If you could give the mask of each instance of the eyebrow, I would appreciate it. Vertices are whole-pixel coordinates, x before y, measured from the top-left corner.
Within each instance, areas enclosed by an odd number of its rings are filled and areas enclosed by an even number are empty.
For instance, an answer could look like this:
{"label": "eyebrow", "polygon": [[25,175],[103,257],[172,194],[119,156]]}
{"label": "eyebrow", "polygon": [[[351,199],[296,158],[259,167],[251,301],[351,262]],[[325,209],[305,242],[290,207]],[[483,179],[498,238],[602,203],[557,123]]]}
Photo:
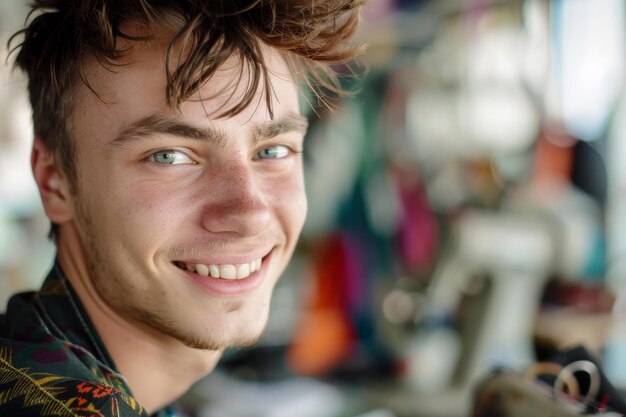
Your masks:
{"label": "eyebrow", "polygon": [[275,137],[285,133],[288,133],[293,131],[305,134],[308,128],[308,119],[300,114],[294,113],[289,113],[277,119],[264,124],[256,125],[254,129],[253,145],[258,144],[261,140]]}
{"label": "eyebrow", "polygon": [[[199,127],[180,120],[172,116],[156,114],[151,114],[134,122],[124,129],[110,144],[114,147],[120,147],[129,143],[147,138],[156,134],[165,134],[194,140],[198,140],[212,143],[217,146],[223,147],[227,139],[227,135],[224,131],[213,126],[207,126]],[[308,126],[307,118],[297,113],[289,113],[269,122],[253,125],[253,132],[252,145],[254,146],[264,139],[269,139],[293,131],[306,133]]]}

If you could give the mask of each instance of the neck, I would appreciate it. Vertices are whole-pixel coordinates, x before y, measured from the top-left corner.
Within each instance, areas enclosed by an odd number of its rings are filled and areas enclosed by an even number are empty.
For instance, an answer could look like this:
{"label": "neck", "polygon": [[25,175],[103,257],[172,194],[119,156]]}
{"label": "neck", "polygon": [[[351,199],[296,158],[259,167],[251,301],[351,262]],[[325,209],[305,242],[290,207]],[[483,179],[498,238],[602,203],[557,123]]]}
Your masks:
{"label": "neck", "polygon": [[[119,312],[112,310],[99,295],[92,281],[93,277],[86,264],[83,249],[78,239],[69,239],[61,233],[57,242],[59,262],[96,329],[98,334],[115,364],[116,370],[122,374],[134,397],[150,414],[167,405],[185,393],[194,382],[211,372],[222,354],[218,351],[202,350],[191,348],[171,337],[158,332],[145,324],[126,318]],[[71,234],[75,233],[75,229],[62,231]]]}

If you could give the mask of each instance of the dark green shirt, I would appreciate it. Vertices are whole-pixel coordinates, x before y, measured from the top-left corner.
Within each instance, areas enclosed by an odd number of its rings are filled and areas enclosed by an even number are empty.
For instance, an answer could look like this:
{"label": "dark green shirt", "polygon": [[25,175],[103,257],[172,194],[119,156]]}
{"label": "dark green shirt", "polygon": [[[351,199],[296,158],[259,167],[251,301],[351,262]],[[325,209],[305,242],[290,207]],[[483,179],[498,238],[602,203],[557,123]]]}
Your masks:
{"label": "dark green shirt", "polygon": [[[133,397],[122,375],[117,372],[114,364],[83,308],[78,297],[63,274],[60,266],[56,264],[46,279],[40,291],[18,294],[10,299],[6,313],[0,316],[0,416],[33,416],[148,417],[147,413]],[[158,417],[174,416],[170,409],[157,412]]]}

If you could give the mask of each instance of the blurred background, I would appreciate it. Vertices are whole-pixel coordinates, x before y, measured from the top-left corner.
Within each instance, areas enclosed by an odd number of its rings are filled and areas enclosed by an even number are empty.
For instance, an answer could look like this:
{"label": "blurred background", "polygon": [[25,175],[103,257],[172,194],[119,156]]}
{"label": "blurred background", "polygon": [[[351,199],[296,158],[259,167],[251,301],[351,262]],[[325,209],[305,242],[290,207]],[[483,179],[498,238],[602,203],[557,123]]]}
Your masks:
{"label": "blurred background", "polygon": [[[311,126],[305,152],[310,213],[295,259],[276,289],[269,326],[263,340],[254,348],[229,352],[216,372],[198,383],[180,405],[198,417],[326,417],[477,416],[482,384],[498,369],[519,374],[569,348],[582,344],[620,394],[626,388],[626,97],[624,93],[625,3],[619,0],[369,0],[359,37],[370,47],[355,70],[361,76],[344,82],[359,93],[336,102],[336,110],[310,109]],[[38,288],[53,260],[54,247],[46,238],[48,227],[29,168],[31,128],[24,78],[5,64],[8,50],[0,48],[0,262],[0,312],[13,292]],[[5,0],[0,3],[0,40],[2,44],[23,24],[26,9],[24,0]]]}

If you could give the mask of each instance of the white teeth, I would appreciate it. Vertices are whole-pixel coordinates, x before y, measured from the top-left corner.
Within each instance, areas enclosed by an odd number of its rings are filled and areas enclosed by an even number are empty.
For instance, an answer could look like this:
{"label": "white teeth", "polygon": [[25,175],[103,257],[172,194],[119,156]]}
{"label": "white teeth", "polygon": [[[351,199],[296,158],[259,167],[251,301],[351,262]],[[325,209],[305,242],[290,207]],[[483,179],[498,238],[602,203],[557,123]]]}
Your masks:
{"label": "white teeth", "polygon": [[219,278],[229,280],[242,279],[247,278],[251,274],[260,270],[262,265],[262,259],[260,258],[248,263],[233,265],[235,264],[223,264],[219,265],[213,264],[185,264],[185,268],[189,271],[205,277],[211,276],[213,278]]}
{"label": "white teeth", "polygon": [[202,264],[197,264],[196,266],[196,270],[199,275],[207,277],[209,273],[209,269],[206,265]]}
{"label": "white teeth", "polygon": [[237,278],[237,274],[235,266],[230,264],[226,264],[224,265],[220,265],[219,270],[220,268],[220,278],[225,279],[235,279]]}
{"label": "white teeth", "polygon": [[237,270],[237,279],[247,278],[250,274],[250,264],[241,264],[236,268]]}

